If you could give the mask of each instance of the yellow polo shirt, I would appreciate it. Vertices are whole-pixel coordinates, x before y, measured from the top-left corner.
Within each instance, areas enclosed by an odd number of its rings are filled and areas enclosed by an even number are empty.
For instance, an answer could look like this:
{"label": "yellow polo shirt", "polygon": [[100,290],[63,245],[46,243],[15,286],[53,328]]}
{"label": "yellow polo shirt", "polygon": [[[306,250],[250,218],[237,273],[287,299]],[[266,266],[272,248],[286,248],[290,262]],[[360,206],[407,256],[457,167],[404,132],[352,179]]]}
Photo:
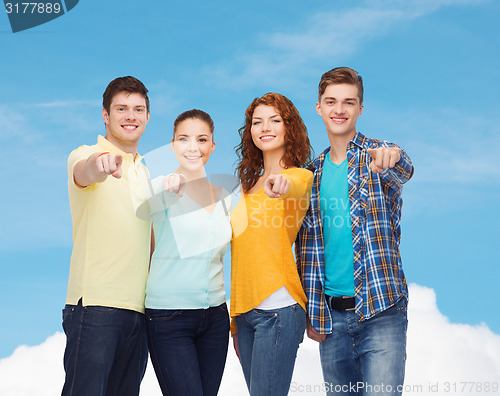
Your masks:
{"label": "yellow polo shirt", "polygon": [[[103,137],[99,135],[97,144],[93,146],[81,146],[71,153],[68,160],[68,189],[73,228],[73,246],[66,304],[76,305],[81,297],[83,306],[98,305],[144,312],[145,289],[148,273],[150,246],[150,222],[139,218],[136,214],[137,208],[147,200],[149,171],[141,161],[142,157],[123,152]],[[73,172],[74,167],[78,162],[87,158],[95,152],[107,152],[123,154],[122,176],[119,180],[109,175],[104,182],[91,185],[83,189],[74,183]]]}

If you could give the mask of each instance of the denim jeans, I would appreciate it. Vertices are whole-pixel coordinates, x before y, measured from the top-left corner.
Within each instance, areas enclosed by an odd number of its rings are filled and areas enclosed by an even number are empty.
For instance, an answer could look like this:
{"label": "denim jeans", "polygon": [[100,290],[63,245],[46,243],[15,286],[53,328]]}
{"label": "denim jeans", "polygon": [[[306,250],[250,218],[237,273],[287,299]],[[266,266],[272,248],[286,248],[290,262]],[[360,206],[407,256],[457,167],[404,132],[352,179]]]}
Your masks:
{"label": "denim jeans", "polygon": [[392,307],[367,320],[359,322],[354,310],[350,311],[343,311],[331,310],[333,322],[333,330],[319,346],[322,367],[325,384],[328,388],[328,395],[401,395],[404,379],[406,355],[407,311],[407,301],[403,298]]}
{"label": "denim jeans", "polygon": [[219,306],[206,309],[171,310],[153,309],[146,309],[146,325],[151,358],[163,395],[179,396],[184,395],[194,395],[213,396],[217,395],[223,373],[227,355],[229,336],[229,316],[227,307],[225,303]]}
{"label": "denim jeans", "polygon": [[268,310],[254,309],[246,313],[236,316],[237,338],[240,360],[247,385],[251,396],[276,396],[288,394],[298,348],[303,339],[306,323],[306,315],[304,310],[298,303],[284,308]]}
{"label": "denim jeans", "polygon": [[62,392],[62,396],[115,396],[139,396],[139,388],[146,369],[148,354],[144,315],[138,312],[122,309],[98,306],[90,306],[82,307],[81,299],[77,305],[66,305],[63,311],[63,326],[67,339],[66,347],[64,355],[64,366],[66,374],[64,386]]}

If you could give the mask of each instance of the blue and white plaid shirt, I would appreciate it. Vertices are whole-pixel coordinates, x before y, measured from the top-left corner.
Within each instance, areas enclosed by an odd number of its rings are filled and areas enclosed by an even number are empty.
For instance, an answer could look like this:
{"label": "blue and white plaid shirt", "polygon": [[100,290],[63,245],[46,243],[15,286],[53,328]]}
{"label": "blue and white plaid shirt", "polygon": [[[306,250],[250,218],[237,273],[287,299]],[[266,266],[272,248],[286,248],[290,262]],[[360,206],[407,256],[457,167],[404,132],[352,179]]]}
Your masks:
{"label": "blue and white plaid shirt", "polygon": [[[347,146],[349,196],[354,258],[355,308],[360,320],[366,320],[394,305],[400,298],[408,298],[408,292],[399,252],[402,185],[410,179],[413,173],[413,167],[409,157],[402,149],[400,159],[394,168],[388,168],[378,175],[369,169],[370,157],[366,150],[370,148],[387,147],[398,147],[394,144],[364,137],[361,133],[357,133]],[[323,236],[320,211],[320,185],[325,157],[331,149],[327,148],[313,163],[314,178],[310,206],[296,240],[296,254],[297,266],[304,290],[308,298],[307,313],[313,327],[321,334],[330,334],[332,330],[332,320],[324,296],[325,266]]]}

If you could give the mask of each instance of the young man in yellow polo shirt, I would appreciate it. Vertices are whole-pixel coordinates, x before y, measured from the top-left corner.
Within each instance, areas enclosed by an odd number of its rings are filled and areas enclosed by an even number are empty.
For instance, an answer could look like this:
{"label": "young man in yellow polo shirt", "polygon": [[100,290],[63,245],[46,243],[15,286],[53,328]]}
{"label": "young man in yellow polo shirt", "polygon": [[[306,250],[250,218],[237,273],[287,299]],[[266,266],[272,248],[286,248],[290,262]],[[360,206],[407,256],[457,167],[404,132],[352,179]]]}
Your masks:
{"label": "young man in yellow polo shirt", "polygon": [[68,160],[68,188],[73,227],[73,237],[74,245],[71,260],[66,306],[63,311],[63,326],[67,339],[64,361],[66,376],[62,395],[98,396],[103,395],[137,396],[147,363],[147,343],[144,318],[144,300],[150,253],[150,223],[136,216],[136,209],[146,200],[148,172],[137,152],[138,143],[149,120],[149,101],[146,87],[136,78],[128,76],[115,79],[108,86],[103,95],[103,114],[107,135],[98,137],[97,145],[81,146],[71,153]]}

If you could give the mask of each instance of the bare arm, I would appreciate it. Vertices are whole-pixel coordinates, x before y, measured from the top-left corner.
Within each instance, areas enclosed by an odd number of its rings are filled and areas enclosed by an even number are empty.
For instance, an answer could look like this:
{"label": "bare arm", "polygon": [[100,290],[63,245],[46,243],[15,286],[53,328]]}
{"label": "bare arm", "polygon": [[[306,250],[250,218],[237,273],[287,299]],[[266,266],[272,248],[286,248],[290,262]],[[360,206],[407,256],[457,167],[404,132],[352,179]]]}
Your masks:
{"label": "bare arm", "polygon": [[232,336],[233,340],[233,346],[236,354],[238,358],[239,359],[240,359],[239,352],[239,348],[237,338],[238,337],[237,334],[235,334]]}
{"label": "bare arm", "polygon": [[94,153],[84,160],[79,161],[73,168],[73,177],[76,184],[81,187],[86,187],[93,184],[103,182],[110,175],[116,178],[121,178],[122,172],[122,154],[106,153]]}

